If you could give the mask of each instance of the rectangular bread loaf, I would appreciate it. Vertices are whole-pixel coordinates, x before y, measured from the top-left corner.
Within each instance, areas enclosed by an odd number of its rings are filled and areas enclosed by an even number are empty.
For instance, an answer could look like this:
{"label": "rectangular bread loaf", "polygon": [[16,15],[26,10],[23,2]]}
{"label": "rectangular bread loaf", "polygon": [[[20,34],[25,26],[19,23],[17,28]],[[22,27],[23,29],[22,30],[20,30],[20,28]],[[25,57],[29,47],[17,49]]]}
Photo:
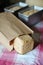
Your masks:
{"label": "rectangular bread loaf", "polygon": [[[15,38],[18,37],[19,35],[21,35],[21,34],[28,34],[29,33],[29,34],[33,34],[33,30],[32,30],[16,17],[13,14],[5,12],[0,14],[0,32],[1,32],[0,34],[2,37],[0,38],[1,40],[0,41],[1,43],[3,43],[4,46],[6,46],[7,49],[11,50],[12,49],[12,46],[10,46],[10,43],[12,43],[13,46],[13,43],[14,43],[13,41],[14,41]],[[8,46],[6,46],[8,42]],[[3,35],[1,33],[3,33]],[[4,42],[3,42],[4,39]],[[3,35],[5,35],[3,36]]]}

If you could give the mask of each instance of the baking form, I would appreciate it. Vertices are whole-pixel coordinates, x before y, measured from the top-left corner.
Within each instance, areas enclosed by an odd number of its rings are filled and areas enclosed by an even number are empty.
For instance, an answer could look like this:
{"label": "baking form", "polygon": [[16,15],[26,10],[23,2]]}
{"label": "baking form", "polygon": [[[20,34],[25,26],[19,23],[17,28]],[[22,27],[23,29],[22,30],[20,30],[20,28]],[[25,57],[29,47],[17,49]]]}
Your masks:
{"label": "baking form", "polygon": [[[42,7],[34,6],[30,6],[32,7],[25,8],[25,9],[18,12],[18,16],[23,22],[29,26],[33,26],[34,24],[38,23],[40,18],[41,14],[40,14],[43,9]],[[26,11],[30,12],[30,14],[28,13],[27,15],[23,13],[27,12]],[[32,15],[31,13],[32,11]]]}
{"label": "baking form", "polygon": [[5,12],[9,12],[14,13],[16,11],[20,10],[20,9],[25,7],[28,6],[27,4],[22,2],[19,2],[17,3],[5,8],[4,9]]}

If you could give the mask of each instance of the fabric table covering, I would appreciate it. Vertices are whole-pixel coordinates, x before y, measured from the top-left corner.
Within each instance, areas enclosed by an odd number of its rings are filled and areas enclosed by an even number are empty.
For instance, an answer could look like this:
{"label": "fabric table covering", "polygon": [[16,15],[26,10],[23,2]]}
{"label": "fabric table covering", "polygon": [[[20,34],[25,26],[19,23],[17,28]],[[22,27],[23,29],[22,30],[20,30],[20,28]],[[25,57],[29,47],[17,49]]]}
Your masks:
{"label": "fabric table covering", "polygon": [[10,52],[5,48],[4,48],[3,44],[2,46],[0,42],[0,65],[43,65],[43,43],[40,43],[36,48],[29,52],[23,55],[18,54],[15,50],[14,50]]}

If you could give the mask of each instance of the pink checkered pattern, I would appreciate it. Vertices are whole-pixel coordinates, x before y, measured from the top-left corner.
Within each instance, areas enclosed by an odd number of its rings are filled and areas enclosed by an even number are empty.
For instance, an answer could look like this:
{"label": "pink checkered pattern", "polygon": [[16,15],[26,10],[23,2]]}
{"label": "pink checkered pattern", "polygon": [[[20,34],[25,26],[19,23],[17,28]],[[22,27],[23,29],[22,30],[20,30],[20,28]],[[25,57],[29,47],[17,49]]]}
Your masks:
{"label": "pink checkered pattern", "polygon": [[43,65],[43,44],[41,42],[35,49],[30,52],[27,53],[23,55],[18,54],[15,50],[10,52],[0,44],[0,65]]}

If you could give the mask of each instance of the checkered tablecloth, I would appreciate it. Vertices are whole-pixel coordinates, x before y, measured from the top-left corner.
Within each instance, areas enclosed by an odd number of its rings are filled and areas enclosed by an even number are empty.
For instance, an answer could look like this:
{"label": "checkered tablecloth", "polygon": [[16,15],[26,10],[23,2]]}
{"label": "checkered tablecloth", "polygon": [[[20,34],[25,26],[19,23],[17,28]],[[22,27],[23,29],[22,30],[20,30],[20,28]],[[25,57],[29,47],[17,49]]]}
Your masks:
{"label": "checkered tablecloth", "polygon": [[40,43],[35,49],[30,52],[27,53],[23,55],[18,54],[15,50],[10,52],[0,44],[0,65],[43,65],[43,43]]}

